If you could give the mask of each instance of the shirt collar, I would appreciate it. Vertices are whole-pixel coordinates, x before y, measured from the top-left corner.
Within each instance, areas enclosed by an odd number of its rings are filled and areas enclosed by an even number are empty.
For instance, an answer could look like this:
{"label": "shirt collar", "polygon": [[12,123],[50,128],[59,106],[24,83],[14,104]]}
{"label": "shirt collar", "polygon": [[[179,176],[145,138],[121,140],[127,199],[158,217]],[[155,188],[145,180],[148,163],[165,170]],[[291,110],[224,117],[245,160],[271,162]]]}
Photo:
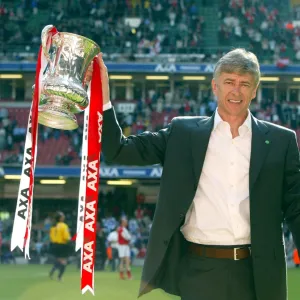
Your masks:
{"label": "shirt collar", "polygon": [[[250,132],[252,128],[252,122],[250,110],[248,108],[248,114],[246,119],[242,125],[240,126],[239,130],[240,132],[241,127],[246,127]],[[223,121],[221,117],[218,112],[218,107],[216,110],[214,121],[214,130],[216,130],[216,129],[221,122],[224,122],[228,124],[227,122]]]}

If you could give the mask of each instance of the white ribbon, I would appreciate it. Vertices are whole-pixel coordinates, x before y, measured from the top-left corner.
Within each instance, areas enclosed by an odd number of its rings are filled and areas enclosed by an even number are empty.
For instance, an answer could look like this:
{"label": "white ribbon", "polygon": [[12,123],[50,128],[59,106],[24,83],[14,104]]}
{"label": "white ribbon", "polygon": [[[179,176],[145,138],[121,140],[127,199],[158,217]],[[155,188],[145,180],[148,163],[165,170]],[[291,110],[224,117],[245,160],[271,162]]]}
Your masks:
{"label": "white ribbon", "polygon": [[[87,165],[87,149],[88,143],[87,145],[88,135],[88,127],[89,111],[90,105],[84,110],[84,122],[82,142],[81,169],[80,179],[79,196],[78,203],[77,226],[77,230],[75,250],[77,251],[82,248],[83,242],[83,238],[84,230],[83,226],[84,222],[83,222],[85,206],[86,187]],[[90,84],[89,84],[87,92],[90,101]]]}
{"label": "white ribbon", "polygon": [[[30,259],[29,252],[31,233],[32,218],[33,196],[33,191],[31,197],[31,205],[29,205],[29,201],[30,175],[29,177],[30,171],[31,162],[33,159],[33,173],[32,192],[34,188],[34,174],[36,162],[37,152],[38,126],[37,124],[35,154],[33,158],[31,152],[32,146],[32,126],[31,122],[33,103],[32,103],[29,116],[25,144],[23,161],[21,177],[18,194],[17,204],[14,221],[11,239],[11,252],[17,247],[23,252],[24,247],[25,249],[24,257]],[[44,54],[43,49],[41,49],[41,67],[39,73],[37,74],[39,82],[38,99],[40,99],[40,95],[42,87],[42,77],[47,65],[47,60]],[[28,227],[28,236],[25,242],[25,236],[27,225]]]}

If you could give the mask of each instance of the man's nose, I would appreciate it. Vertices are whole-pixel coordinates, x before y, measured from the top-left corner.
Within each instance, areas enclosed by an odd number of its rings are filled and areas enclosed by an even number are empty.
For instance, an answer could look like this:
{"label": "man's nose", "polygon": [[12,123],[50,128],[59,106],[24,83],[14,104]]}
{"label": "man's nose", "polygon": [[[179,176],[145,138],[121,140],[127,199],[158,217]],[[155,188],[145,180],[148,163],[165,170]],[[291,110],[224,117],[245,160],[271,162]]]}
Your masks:
{"label": "man's nose", "polygon": [[238,85],[237,85],[233,87],[232,92],[233,94],[238,95],[239,95],[241,91],[241,87]]}

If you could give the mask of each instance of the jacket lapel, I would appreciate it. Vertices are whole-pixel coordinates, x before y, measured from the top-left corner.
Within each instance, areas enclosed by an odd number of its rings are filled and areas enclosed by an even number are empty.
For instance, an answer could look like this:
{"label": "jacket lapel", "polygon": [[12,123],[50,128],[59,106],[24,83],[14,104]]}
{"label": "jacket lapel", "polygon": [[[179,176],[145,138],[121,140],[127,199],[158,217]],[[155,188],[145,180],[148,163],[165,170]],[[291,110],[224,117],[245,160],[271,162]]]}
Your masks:
{"label": "jacket lapel", "polygon": [[[268,136],[268,127],[257,119],[251,115],[252,121],[252,132],[251,155],[250,161],[249,180],[249,190],[252,189],[262,167],[269,149],[271,142]],[[211,132],[213,128],[214,123],[214,119],[215,113],[209,118],[204,118],[197,121],[196,126],[193,131],[191,135],[192,143],[192,154],[194,162],[193,167],[195,178],[195,188],[197,187],[202,170],[207,149]]]}
{"label": "jacket lapel", "polygon": [[262,122],[252,116],[252,133],[251,156],[250,160],[249,183],[249,190],[251,191],[257,178],[265,160],[270,147],[271,142],[268,136],[268,132],[269,130],[267,126]]}
{"label": "jacket lapel", "polygon": [[[262,167],[270,147],[271,141],[267,134],[269,130],[267,126],[251,115],[252,121],[252,132],[251,155],[250,161],[249,180],[249,190],[252,189]],[[214,123],[214,119],[215,113],[211,117],[198,120],[194,129],[191,135],[192,143],[192,154],[194,162],[193,167],[195,178],[195,188],[197,187],[202,170],[209,141],[209,140]]]}
{"label": "jacket lapel", "polygon": [[195,178],[195,189],[197,188],[204,161],[212,129],[213,129],[214,122],[214,118],[215,114],[208,118],[201,118],[201,119],[197,121],[196,126],[193,131],[191,135],[192,143],[192,153],[194,164],[193,162],[193,167]]}

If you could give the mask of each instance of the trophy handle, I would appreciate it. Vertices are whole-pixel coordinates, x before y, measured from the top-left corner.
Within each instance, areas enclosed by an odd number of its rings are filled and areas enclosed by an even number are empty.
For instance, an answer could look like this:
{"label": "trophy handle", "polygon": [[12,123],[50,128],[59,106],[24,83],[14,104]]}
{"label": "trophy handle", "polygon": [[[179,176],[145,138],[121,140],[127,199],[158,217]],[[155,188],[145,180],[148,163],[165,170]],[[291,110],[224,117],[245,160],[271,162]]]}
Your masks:
{"label": "trophy handle", "polygon": [[83,84],[83,85],[87,90],[87,87],[91,80],[93,72],[93,60],[92,60],[84,75]]}
{"label": "trophy handle", "polygon": [[56,44],[61,44],[59,43],[61,39],[60,38],[59,32],[56,32],[53,36],[53,32],[50,32],[54,29],[56,30],[54,26],[52,25],[48,25],[43,28],[41,35],[42,46],[44,54],[50,65],[50,68],[52,64],[49,52],[52,41],[51,37],[53,37],[54,40],[55,38]]}

